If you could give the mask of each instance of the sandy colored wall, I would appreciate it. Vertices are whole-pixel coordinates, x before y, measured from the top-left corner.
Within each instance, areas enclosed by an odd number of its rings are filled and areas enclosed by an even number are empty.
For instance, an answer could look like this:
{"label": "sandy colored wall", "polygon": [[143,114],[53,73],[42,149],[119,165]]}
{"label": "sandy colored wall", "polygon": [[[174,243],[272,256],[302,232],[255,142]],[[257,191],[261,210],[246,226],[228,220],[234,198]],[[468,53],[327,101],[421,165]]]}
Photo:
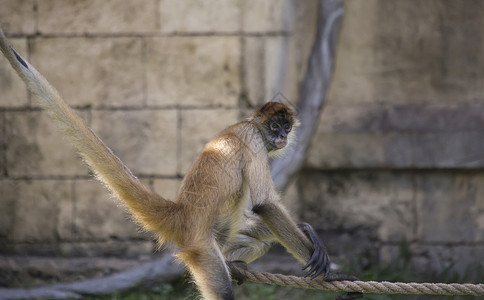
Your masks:
{"label": "sandy colored wall", "polygon": [[[375,260],[392,261],[399,255],[401,242],[406,241],[414,265],[421,270],[448,270],[463,273],[484,270],[484,58],[484,3],[480,1],[356,0],[345,2],[346,10],[338,47],[336,68],[327,103],[309,151],[305,171],[297,184],[300,199],[304,199],[304,208],[300,207],[300,218],[308,220],[327,232],[349,233],[361,247],[359,255],[372,256]],[[355,249],[353,244],[346,242],[346,248],[335,252],[344,253]]]}
{"label": "sandy colored wall", "polygon": [[[66,1],[2,0],[0,4],[0,22],[13,44],[60,92],[68,102],[147,186],[169,198],[174,198],[181,179],[203,145],[220,130],[246,116],[249,108],[281,95],[293,101],[297,100],[298,84],[303,77],[315,30],[317,0],[295,5],[295,1],[188,1],[166,0],[129,1],[111,0]],[[136,256],[153,253],[155,248],[150,235],[141,233],[120,206],[91,176],[76,154],[27,92],[25,87],[4,59],[0,58],[0,189],[0,253],[9,255],[78,256],[95,255]]]}
{"label": "sandy colored wall", "polygon": [[[288,192],[286,201],[298,217],[313,224],[328,240],[329,252],[341,263],[353,253],[364,262],[392,261],[398,254],[401,242],[405,240],[410,248],[413,263],[422,270],[451,268],[462,273],[471,265],[473,269],[484,268],[484,143],[484,62],[482,56],[484,44],[484,4],[479,1],[409,0],[346,0],[344,19],[337,51],[336,69],[326,105],[310,148],[304,170]],[[15,47],[45,75],[85,120],[146,184],[156,191],[173,198],[180,181],[197,152],[220,129],[246,116],[249,107],[277,97],[296,102],[314,35],[317,1],[240,0],[206,1],[146,0],[142,6],[132,1],[0,0],[0,21]],[[0,252],[5,255],[80,256],[111,256],[134,257],[153,254],[154,245],[149,235],[141,234],[119,206],[90,175],[73,150],[61,137],[4,60],[0,59]]]}

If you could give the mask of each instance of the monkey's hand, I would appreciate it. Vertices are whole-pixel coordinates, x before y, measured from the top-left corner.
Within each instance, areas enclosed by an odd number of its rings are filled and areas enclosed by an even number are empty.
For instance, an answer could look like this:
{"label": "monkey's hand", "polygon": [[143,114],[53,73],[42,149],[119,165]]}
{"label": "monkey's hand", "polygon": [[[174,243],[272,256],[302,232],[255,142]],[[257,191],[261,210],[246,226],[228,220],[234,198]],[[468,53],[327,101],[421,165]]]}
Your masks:
{"label": "monkey's hand", "polygon": [[246,278],[244,274],[240,271],[247,270],[248,270],[248,267],[246,262],[240,260],[236,260],[234,261],[226,261],[226,264],[228,268],[232,278],[236,281],[238,285],[240,285],[244,283]]}
{"label": "monkey's hand", "polygon": [[311,279],[313,279],[320,275],[324,271],[324,278],[326,278],[330,271],[330,260],[323,243],[319,238],[312,226],[307,223],[301,223],[297,225],[310,240],[313,244],[314,250],[311,257],[307,263],[302,269],[305,270],[310,267],[312,267],[305,273],[304,277],[310,276]]}

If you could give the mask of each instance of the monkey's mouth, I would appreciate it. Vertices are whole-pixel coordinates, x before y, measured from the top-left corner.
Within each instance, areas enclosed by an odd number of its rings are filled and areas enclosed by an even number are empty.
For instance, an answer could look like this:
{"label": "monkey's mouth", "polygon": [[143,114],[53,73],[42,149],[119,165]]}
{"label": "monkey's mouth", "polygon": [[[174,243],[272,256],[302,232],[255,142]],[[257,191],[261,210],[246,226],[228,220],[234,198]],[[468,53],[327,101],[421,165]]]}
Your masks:
{"label": "monkey's mouth", "polygon": [[284,148],[287,144],[287,139],[283,138],[278,138],[274,140],[274,146],[279,149]]}

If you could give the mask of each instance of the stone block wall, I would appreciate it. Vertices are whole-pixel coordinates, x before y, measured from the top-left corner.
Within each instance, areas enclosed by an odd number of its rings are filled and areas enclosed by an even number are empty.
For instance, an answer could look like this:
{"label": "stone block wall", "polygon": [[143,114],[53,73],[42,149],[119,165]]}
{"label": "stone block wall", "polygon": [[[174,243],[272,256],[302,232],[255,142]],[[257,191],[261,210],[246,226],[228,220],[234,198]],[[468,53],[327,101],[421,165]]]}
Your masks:
{"label": "stone block wall", "polygon": [[[148,187],[173,200],[181,179],[204,144],[222,129],[246,116],[249,109],[280,94],[296,102],[299,83],[303,78],[315,31],[317,1],[307,1],[303,4],[288,0],[245,1],[241,0],[186,1],[168,0],[129,1],[115,0],[59,1],[55,0],[0,0],[0,23],[16,49],[30,61],[59,91],[62,96]],[[111,256],[134,257],[152,254],[156,247],[149,234],[140,232],[120,203],[110,197],[102,185],[95,181],[74,150],[59,133],[51,121],[27,92],[25,87],[2,56],[0,65],[0,254],[8,255],[77,256]]]}
{"label": "stone block wall", "polygon": [[[299,219],[312,223],[321,232],[337,262],[371,259],[392,262],[398,257],[402,240],[408,244],[414,266],[421,270],[449,270],[461,272],[484,270],[484,143],[484,75],[483,71],[484,5],[481,1],[409,0],[346,0],[344,18],[337,50],[336,68],[326,104],[311,145],[303,171],[288,191],[284,200]],[[37,67],[86,121],[147,186],[172,199],[182,178],[202,146],[221,129],[245,116],[251,107],[281,95],[290,101],[296,101],[315,33],[317,1],[269,0],[219,0],[201,1],[149,0],[140,2],[115,0],[0,0],[0,22],[15,47]],[[109,256],[134,257],[153,253],[155,246],[149,234],[140,233],[125,211],[91,176],[76,154],[40,109],[4,59],[0,59],[0,255]]]}
{"label": "stone block wall", "polygon": [[366,232],[365,239],[373,256],[384,261],[393,261],[398,256],[402,241],[406,242],[413,264],[420,270],[455,271],[462,273],[484,274],[484,84],[484,62],[482,54],[484,49],[484,3],[478,1],[356,0],[345,2],[345,16],[339,41],[335,73],[326,104],[308,154],[306,168],[297,184],[297,189],[306,206],[300,208],[300,216],[326,231],[351,232],[357,239],[356,232]]}

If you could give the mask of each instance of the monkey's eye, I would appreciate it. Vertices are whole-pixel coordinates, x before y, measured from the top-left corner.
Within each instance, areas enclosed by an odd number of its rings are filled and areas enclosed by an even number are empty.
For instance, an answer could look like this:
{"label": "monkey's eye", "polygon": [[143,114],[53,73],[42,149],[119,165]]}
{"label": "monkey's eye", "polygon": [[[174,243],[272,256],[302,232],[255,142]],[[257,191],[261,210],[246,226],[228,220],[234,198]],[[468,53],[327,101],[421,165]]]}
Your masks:
{"label": "monkey's eye", "polygon": [[286,132],[290,132],[292,128],[291,124],[286,124],[284,125],[284,129]]}
{"label": "monkey's eye", "polygon": [[278,130],[279,126],[276,122],[272,122],[270,125],[270,129],[273,131],[274,131]]}

